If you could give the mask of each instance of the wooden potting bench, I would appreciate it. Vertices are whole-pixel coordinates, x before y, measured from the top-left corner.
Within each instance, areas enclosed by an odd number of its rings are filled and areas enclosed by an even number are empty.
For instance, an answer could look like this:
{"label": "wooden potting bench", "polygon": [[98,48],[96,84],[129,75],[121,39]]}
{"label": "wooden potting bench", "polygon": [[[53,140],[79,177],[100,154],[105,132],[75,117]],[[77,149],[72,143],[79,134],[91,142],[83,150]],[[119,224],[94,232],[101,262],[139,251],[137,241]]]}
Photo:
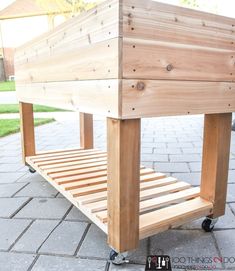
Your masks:
{"label": "wooden potting bench", "polygon": [[[108,244],[118,252],[124,252],[137,248],[139,240],[198,218],[206,216],[214,218],[224,215],[226,196],[231,130],[231,112],[235,111],[235,19],[205,13],[159,3],[148,0],[110,0],[74,18],[18,49],[15,62],[17,95],[20,102],[23,155],[25,163],[40,174],[108,235]],[[205,114],[203,154],[201,184],[200,188],[194,187],[187,183],[140,165],[140,148],[141,118],[192,114]],[[80,111],[81,149],[61,150],[46,152],[36,152],[35,147],[32,103]],[[93,113],[107,116],[107,152],[93,148]],[[210,230],[210,224],[205,223],[204,228]]]}

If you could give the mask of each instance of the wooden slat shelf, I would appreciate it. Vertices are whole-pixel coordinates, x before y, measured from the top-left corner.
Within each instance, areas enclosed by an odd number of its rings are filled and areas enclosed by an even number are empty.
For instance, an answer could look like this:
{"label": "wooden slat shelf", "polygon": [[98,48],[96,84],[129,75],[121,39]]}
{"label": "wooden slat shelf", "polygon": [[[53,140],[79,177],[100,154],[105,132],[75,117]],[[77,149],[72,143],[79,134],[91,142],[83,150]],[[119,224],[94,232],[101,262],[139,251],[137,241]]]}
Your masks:
{"label": "wooden slat shelf", "polygon": [[[107,234],[107,156],[105,152],[95,149],[86,150],[78,149],[71,150],[51,151],[31,156],[26,157],[26,162],[40,174],[52,185]],[[170,228],[177,226],[194,219],[211,214],[213,206],[211,202],[204,200],[200,197],[200,188],[191,186],[190,184],[178,180],[172,177],[168,177],[164,174],[154,172],[154,170],[140,166],[140,239]]]}

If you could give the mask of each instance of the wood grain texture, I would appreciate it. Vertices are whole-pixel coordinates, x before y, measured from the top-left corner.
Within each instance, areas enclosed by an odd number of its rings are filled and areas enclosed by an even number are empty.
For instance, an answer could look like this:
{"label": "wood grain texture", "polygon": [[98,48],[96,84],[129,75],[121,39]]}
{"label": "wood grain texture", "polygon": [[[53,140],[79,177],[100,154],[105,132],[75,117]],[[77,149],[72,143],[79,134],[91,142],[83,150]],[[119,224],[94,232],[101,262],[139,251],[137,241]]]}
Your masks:
{"label": "wood grain texture", "polygon": [[155,2],[150,0],[144,1],[123,0],[123,50],[122,54],[123,62],[123,78],[134,79],[153,79],[176,80],[217,81],[228,81],[230,82],[235,80],[235,67],[234,63],[235,53],[235,19],[220,16]]}
{"label": "wood grain texture", "polygon": [[17,96],[20,101],[51,106],[55,106],[61,108],[71,110],[108,116],[116,118],[120,118],[120,107],[119,80],[85,80],[83,81],[59,82],[23,84],[17,84]]}
{"label": "wood grain texture", "polygon": [[118,47],[119,49],[119,37],[111,40],[105,41],[80,48],[69,49],[68,46],[66,51],[53,53],[49,56],[43,57],[39,55],[38,58],[21,64],[15,63],[17,81],[23,83],[53,82],[60,81],[75,81],[80,80],[103,79],[107,79],[118,78],[119,68]]}
{"label": "wood grain texture", "polygon": [[205,116],[204,138],[203,153],[202,171],[201,188],[201,197],[213,203],[213,212],[212,216],[215,218],[224,215],[225,211],[226,198],[227,190],[227,184],[229,165],[230,146],[231,134],[232,113],[228,113],[226,114],[214,114]]}
{"label": "wood grain texture", "polygon": [[199,197],[185,202],[171,206],[142,215],[140,217],[140,234],[141,238],[145,238],[155,234],[178,226],[183,223],[183,224],[189,222],[190,220],[199,218],[211,214],[213,204]]}
{"label": "wood grain texture", "polygon": [[[103,3],[101,3],[93,8],[82,13],[70,19],[51,30],[35,38],[31,41],[17,48],[17,55],[22,57],[26,54],[35,50],[33,49],[45,49],[45,46],[49,44],[49,45],[53,47],[57,46],[59,47],[61,43],[71,39],[71,35],[76,38],[87,37],[88,33],[97,32],[99,33],[99,30],[103,29],[107,26],[115,22],[117,23],[119,18],[119,1],[115,0],[110,0]],[[111,34],[108,33],[110,37]]]}
{"label": "wood grain texture", "polygon": [[140,189],[139,185],[140,175],[139,171],[140,163],[140,120],[117,120],[109,118],[107,122],[108,138],[107,158],[108,158],[108,221],[108,244],[117,251],[122,252],[134,249],[138,246],[139,238],[139,199]]}
{"label": "wood grain texture", "polygon": [[29,103],[35,103],[52,106],[119,119],[124,119],[170,115],[203,114],[234,112],[235,52],[235,19],[192,10],[151,1],[115,0],[110,0],[89,11],[69,21],[52,31],[21,47],[16,54],[16,87],[19,101]]}
{"label": "wood grain texture", "polygon": [[139,1],[125,0],[123,4],[123,37],[136,38],[146,40],[153,40],[164,41],[174,43],[203,46],[214,48],[234,50],[234,32],[235,18],[228,18],[216,15],[165,4],[147,0],[143,2]]}
{"label": "wood grain texture", "polygon": [[93,149],[93,116],[92,114],[80,113],[80,144],[81,148],[86,149]]}
{"label": "wood grain texture", "polygon": [[119,1],[115,0],[110,0],[66,22],[55,29],[24,45],[16,50],[15,59],[15,63],[16,77],[18,82],[52,82],[57,81],[110,78],[118,78],[118,61],[119,33]]}
{"label": "wood grain texture", "polygon": [[150,79],[180,80],[211,81],[231,81],[235,80],[235,67],[234,62],[235,46],[233,50],[228,50],[216,48],[211,48],[194,45],[178,44],[171,42],[165,42],[137,39],[123,38],[123,78]]}
{"label": "wood grain texture", "polygon": [[123,80],[122,93],[122,118],[131,118],[163,116],[178,115],[204,114],[231,112],[235,111],[235,83],[230,83],[183,81],[161,80]]}
{"label": "wood grain texture", "polygon": [[[165,207],[170,205],[173,204],[179,203],[199,196],[200,192],[200,188],[189,188],[189,189],[169,194],[163,196],[157,197],[147,200],[141,201],[140,204],[140,215],[144,212],[151,211],[154,209]],[[96,214],[102,221],[106,223],[108,219],[107,212],[107,202],[108,201],[105,200],[94,203],[91,203],[86,205],[87,208],[91,210],[92,213],[96,213]]]}
{"label": "wood grain texture", "polygon": [[[140,213],[138,213],[141,223],[138,231],[140,239],[144,238],[150,235],[172,227],[180,225],[185,222],[195,219],[201,216],[210,215],[212,210],[212,203],[208,201],[201,199],[199,195],[201,189],[192,187],[188,183],[179,181],[175,178],[171,177],[167,177],[161,173],[152,173],[152,169],[140,167],[140,199]],[[58,184],[62,175],[69,177],[72,172],[66,168],[60,173],[49,174],[39,162],[43,158],[53,158],[53,154],[56,156],[51,160],[55,162],[58,156],[69,155],[77,152],[82,158],[86,153],[89,157],[92,151],[98,157],[97,150],[76,150],[60,150],[49,152],[42,154],[26,158],[28,164],[33,168],[81,211],[107,234],[108,233],[107,224],[108,218],[107,207],[107,190],[103,191],[104,183],[107,188],[107,173],[104,177],[99,177],[99,166],[91,165],[89,161],[82,170],[80,167],[82,160],[76,162],[77,169],[73,168],[79,176],[83,174],[87,176],[72,183],[62,184]],[[92,179],[90,174],[97,171],[97,176]],[[70,163],[69,157],[67,157],[64,164]],[[71,164],[72,168],[76,164]],[[125,204],[122,208],[126,208]],[[155,179],[152,178],[155,174]]]}
{"label": "wood grain texture", "polygon": [[21,137],[22,155],[23,161],[26,165],[26,157],[35,155],[36,151],[35,144],[34,123],[33,110],[33,106],[32,104],[24,103],[20,103],[19,106],[20,112],[21,132]]}

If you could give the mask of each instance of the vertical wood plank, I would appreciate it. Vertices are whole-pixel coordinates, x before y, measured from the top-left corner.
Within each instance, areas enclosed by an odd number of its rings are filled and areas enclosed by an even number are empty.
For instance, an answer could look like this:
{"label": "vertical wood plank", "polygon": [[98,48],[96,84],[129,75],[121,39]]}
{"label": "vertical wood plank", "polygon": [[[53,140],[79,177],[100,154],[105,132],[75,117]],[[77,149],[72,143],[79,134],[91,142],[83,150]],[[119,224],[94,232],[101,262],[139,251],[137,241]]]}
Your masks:
{"label": "vertical wood plank", "polygon": [[93,116],[92,114],[80,113],[80,144],[81,148],[86,149],[92,149],[93,147]]}
{"label": "vertical wood plank", "polygon": [[20,112],[21,132],[22,155],[23,161],[26,165],[25,158],[28,156],[32,156],[36,154],[35,141],[34,125],[33,106],[32,104],[20,102],[19,104]]}
{"label": "vertical wood plank", "polygon": [[214,206],[213,207],[213,213],[212,217],[215,218],[224,215],[225,211],[226,198],[227,190],[227,184],[229,165],[230,143],[231,137],[231,133],[232,113],[226,113],[222,114],[217,114],[205,115],[204,132],[203,158],[202,165],[201,193],[201,197],[212,202]]}
{"label": "vertical wood plank", "polygon": [[123,252],[137,248],[139,240],[139,208],[140,170],[140,119],[126,120],[119,120],[108,118],[107,123],[107,139],[108,143],[107,147],[108,157],[108,244],[118,252]]}

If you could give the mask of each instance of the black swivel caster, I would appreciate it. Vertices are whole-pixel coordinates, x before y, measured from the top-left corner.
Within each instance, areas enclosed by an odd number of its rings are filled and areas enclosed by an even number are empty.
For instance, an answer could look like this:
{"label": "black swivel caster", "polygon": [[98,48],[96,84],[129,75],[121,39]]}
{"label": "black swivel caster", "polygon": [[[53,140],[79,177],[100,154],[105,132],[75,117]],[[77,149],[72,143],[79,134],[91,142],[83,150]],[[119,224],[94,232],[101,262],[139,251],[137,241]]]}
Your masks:
{"label": "black swivel caster", "polygon": [[29,167],[29,172],[33,174],[34,173],[37,171],[35,170],[31,167]]}
{"label": "black swivel caster", "polygon": [[125,263],[127,263],[130,261],[126,260],[127,253],[119,253],[114,250],[111,250],[109,257],[109,260],[115,265],[121,265]]}
{"label": "black swivel caster", "polygon": [[202,223],[202,229],[206,232],[212,232],[216,223],[217,223],[218,219],[212,219],[207,217]]}

